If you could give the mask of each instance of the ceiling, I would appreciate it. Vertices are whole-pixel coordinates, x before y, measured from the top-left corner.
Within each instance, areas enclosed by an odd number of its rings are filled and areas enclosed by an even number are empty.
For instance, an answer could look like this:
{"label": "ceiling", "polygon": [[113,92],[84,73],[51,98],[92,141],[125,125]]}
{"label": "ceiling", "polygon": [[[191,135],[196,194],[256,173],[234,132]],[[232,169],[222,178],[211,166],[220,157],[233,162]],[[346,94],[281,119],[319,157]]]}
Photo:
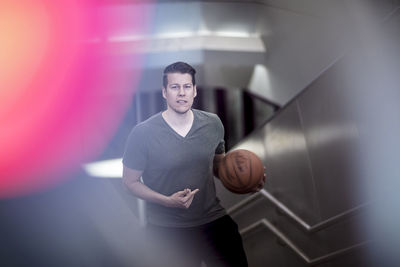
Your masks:
{"label": "ceiling", "polygon": [[[154,79],[154,75],[159,75],[164,67],[174,61],[185,61],[195,66],[198,70],[201,85],[205,87],[246,88],[265,98],[283,105],[294,97],[344,53],[353,39],[353,35],[359,31],[359,25],[365,25],[366,18],[370,21],[381,21],[399,5],[399,1],[387,0],[363,0],[357,1],[335,0],[277,0],[243,1],[236,0],[202,1],[181,1],[165,0],[155,1],[103,0],[103,12],[116,12],[126,19],[126,24],[117,31],[106,37],[107,41],[118,47],[116,53],[125,58],[136,53],[141,53],[145,55],[144,63],[136,64],[133,60],[121,68],[143,68],[144,72],[139,86],[141,90],[158,90],[160,86],[159,79]],[[132,27],[129,17],[138,6],[145,7],[151,12],[150,25],[141,28]],[[254,79],[263,82],[254,83]]]}

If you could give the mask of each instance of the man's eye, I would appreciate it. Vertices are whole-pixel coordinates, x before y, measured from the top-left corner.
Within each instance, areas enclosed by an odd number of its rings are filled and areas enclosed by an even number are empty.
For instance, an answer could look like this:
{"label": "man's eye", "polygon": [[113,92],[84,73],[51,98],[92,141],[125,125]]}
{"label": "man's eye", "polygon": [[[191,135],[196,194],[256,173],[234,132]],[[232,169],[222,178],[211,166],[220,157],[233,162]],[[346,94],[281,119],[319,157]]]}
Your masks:
{"label": "man's eye", "polygon": [[192,87],[190,85],[186,85],[185,88],[190,89]]}

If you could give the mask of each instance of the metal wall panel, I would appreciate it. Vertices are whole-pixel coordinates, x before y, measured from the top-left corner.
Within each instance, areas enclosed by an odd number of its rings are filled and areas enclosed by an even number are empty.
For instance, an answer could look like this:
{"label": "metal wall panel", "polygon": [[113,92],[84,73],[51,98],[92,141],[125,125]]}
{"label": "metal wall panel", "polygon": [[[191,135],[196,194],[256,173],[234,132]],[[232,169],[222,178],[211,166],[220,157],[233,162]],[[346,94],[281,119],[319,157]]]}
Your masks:
{"label": "metal wall panel", "polygon": [[274,206],[270,203],[264,198],[258,198],[253,201],[244,209],[238,210],[236,212],[230,213],[232,217],[238,225],[239,229],[243,229],[256,222],[264,218],[268,218],[272,223],[276,223],[276,215],[275,211]]}
{"label": "metal wall panel", "polygon": [[345,211],[364,202],[357,194],[357,185],[361,183],[356,163],[360,155],[359,126],[351,111],[352,109],[352,99],[348,97],[351,89],[349,76],[344,71],[344,61],[337,64],[310,86],[304,94],[297,100],[300,112],[317,192],[318,201],[320,205],[322,219],[326,219]]}
{"label": "metal wall panel", "polygon": [[290,105],[271,121],[262,132],[264,136],[265,156],[265,160],[267,168],[267,172],[269,191],[277,198],[295,213],[308,223],[313,223],[319,221],[319,208],[315,200],[315,192],[312,173],[309,164],[306,144],[300,122],[296,105]]}
{"label": "metal wall panel", "polygon": [[260,228],[245,237],[244,238],[244,246],[248,259],[249,267],[256,267],[267,266],[280,267],[307,266],[302,260],[286,247],[274,236],[265,228]]}

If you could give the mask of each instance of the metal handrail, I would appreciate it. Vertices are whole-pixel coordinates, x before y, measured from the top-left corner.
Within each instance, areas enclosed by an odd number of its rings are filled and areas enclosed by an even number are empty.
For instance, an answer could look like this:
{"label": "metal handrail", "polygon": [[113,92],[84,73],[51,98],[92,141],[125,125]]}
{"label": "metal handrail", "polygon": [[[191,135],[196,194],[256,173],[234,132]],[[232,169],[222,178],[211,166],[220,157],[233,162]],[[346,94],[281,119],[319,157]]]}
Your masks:
{"label": "metal handrail", "polygon": [[312,258],[308,257],[307,254],[298,247],[287,237],[280,231],[269,221],[265,217],[257,222],[239,231],[242,236],[243,236],[255,229],[261,226],[268,228],[272,233],[282,241],[289,247],[301,258],[310,266],[316,265],[325,262],[342,255],[350,252],[358,248],[365,246],[371,242],[370,240],[358,243],[359,244],[354,245],[328,253],[323,256]]}
{"label": "metal handrail", "polygon": [[345,218],[352,216],[366,206],[371,204],[368,202],[348,210],[316,224],[310,225],[298,216],[291,210],[266,190],[263,189],[258,192],[245,199],[228,209],[228,213],[232,214],[240,210],[249,203],[260,196],[262,196],[266,198],[287,216],[300,225],[303,230],[310,233],[318,231],[331,225]]}

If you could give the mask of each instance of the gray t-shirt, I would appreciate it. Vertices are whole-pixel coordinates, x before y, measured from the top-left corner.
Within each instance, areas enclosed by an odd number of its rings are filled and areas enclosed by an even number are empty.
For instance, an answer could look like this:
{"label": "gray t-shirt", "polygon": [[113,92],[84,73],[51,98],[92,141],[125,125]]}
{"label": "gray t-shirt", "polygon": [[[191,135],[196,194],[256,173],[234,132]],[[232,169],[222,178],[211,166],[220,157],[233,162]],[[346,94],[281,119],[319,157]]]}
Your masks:
{"label": "gray t-shirt", "polygon": [[205,224],[223,216],[227,213],[220,204],[216,195],[213,172],[213,161],[214,155],[224,153],[224,128],[217,115],[202,111],[193,109],[194,119],[192,127],[186,136],[182,137],[171,128],[163,118],[160,112],[147,120],[135,126],[129,136],[122,162],[128,168],[144,171],[142,177],[145,185],[155,191],[168,196],[178,191],[188,188],[193,190],[198,188],[199,190],[194,197],[192,204],[188,209],[169,208],[153,203],[147,203],[147,209],[148,221],[153,224],[172,227],[190,227]]}

